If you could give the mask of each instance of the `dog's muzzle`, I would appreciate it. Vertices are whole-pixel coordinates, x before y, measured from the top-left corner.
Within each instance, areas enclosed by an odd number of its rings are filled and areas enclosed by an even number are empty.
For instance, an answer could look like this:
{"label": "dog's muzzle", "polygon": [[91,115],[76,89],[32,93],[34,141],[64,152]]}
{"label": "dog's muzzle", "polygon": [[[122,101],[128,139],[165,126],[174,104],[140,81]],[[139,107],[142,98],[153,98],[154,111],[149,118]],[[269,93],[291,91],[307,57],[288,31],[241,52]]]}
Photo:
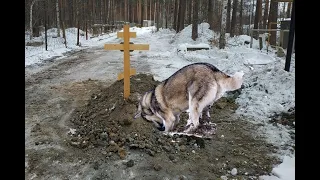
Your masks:
{"label": "dog's muzzle", "polygon": [[156,128],[160,131],[165,131],[165,127],[163,123],[161,123],[157,122],[159,126]]}

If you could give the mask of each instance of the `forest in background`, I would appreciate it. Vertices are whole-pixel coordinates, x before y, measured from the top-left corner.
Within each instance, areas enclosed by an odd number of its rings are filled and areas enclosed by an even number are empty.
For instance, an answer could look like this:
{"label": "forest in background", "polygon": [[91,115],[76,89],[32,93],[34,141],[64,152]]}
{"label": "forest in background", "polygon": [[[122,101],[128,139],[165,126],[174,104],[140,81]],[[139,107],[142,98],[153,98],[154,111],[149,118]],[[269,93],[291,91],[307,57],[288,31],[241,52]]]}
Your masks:
{"label": "forest in background", "polygon": [[[66,28],[75,27],[84,31],[94,33],[106,33],[121,28],[124,23],[130,23],[130,25],[140,27],[144,26],[144,20],[151,20],[157,28],[168,28],[173,29],[178,33],[185,27],[191,24],[193,25],[192,39],[197,39],[197,25],[203,22],[209,23],[212,30],[221,34],[230,33],[230,37],[243,34],[248,34],[249,25],[253,25],[253,29],[277,29],[276,21],[280,18],[290,18],[292,2],[289,0],[25,0],[25,31],[30,34],[30,39],[40,36],[41,29],[59,28],[63,33]],[[271,32],[270,44],[276,44],[276,32]],[[258,38],[258,33],[254,32],[254,38]],[[57,36],[64,36],[59,30]],[[220,41],[224,41],[224,37],[220,37]]]}

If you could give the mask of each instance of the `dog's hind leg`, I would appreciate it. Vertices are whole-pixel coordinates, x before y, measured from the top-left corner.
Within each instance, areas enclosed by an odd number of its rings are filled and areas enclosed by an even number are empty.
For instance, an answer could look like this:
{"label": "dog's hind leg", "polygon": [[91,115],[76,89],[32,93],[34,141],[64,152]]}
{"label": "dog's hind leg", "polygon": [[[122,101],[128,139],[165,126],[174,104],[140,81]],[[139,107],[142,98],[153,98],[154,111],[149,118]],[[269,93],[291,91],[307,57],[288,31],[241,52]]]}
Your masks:
{"label": "dog's hind leg", "polygon": [[206,116],[209,118],[211,117],[210,114],[210,112],[209,112],[211,108],[211,105],[208,105],[205,109]]}
{"label": "dog's hind leg", "polygon": [[[189,132],[193,131],[198,128],[199,124],[199,118],[205,108],[206,115],[210,118],[210,114],[209,112],[210,108],[209,107],[212,103],[212,102],[215,98],[215,96],[216,88],[215,88],[211,86],[206,86],[204,85],[199,87],[195,90],[191,88],[191,93],[190,93],[189,94],[189,119],[191,123],[190,124],[186,131]],[[192,89],[194,92],[194,96],[190,95],[190,94],[192,94]]]}
{"label": "dog's hind leg", "polygon": [[189,107],[187,111],[185,112],[188,112],[189,118],[188,118],[186,126],[187,126],[191,125],[192,121],[193,120],[189,117],[191,117],[190,114],[192,105],[191,101],[192,103],[192,97],[190,91],[188,94],[188,107]]}
{"label": "dog's hind leg", "polygon": [[211,105],[209,105],[207,106],[203,109],[203,113],[200,114],[200,118],[202,119],[203,118],[202,114],[205,113],[205,116],[208,118],[212,117],[210,116],[210,112],[209,112],[211,108]]}
{"label": "dog's hind leg", "polygon": [[[200,124],[203,124],[210,121],[210,116],[211,118],[210,113],[211,105],[207,105],[209,106],[206,106],[200,114]],[[202,115],[203,114],[205,115]]]}

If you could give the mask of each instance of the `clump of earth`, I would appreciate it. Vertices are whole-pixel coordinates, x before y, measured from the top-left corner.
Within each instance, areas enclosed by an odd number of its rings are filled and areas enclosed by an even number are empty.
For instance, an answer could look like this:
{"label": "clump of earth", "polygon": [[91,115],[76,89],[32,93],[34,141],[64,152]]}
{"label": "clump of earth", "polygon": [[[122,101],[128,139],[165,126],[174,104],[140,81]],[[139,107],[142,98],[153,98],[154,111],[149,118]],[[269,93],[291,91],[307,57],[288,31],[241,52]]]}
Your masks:
{"label": "clump of earth", "polygon": [[[107,87],[102,87],[99,91],[92,94],[90,99],[82,106],[78,107],[71,116],[69,124],[71,128],[69,134],[68,145],[85,151],[89,151],[94,149],[108,158],[119,159],[126,159],[129,153],[134,153],[137,151],[143,152],[148,156],[155,157],[154,164],[154,170],[159,171],[166,165],[161,164],[161,159],[167,158],[181,168],[184,166],[198,166],[199,172],[211,174],[212,179],[216,179],[230,172],[233,168],[237,168],[237,173],[232,177],[257,177],[271,172],[273,165],[279,163],[280,160],[270,154],[277,152],[277,147],[267,143],[261,136],[254,135],[255,125],[251,124],[245,120],[234,115],[237,105],[234,100],[240,92],[238,91],[232,92],[218,100],[211,108],[210,112],[211,118],[206,120],[216,124],[216,133],[209,138],[203,138],[194,136],[178,135],[179,134],[171,135],[166,134],[154,127],[153,123],[142,119],[143,118],[134,119],[139,99],[145,92],[155,87],[159,82],[154,80],[153,76],[144,74],[139,74],[131,77],[130,81],[131,93],[127,101],[123,99],[123,80],[118,81]],[[177,128],[181,128],[185,126],[188,116],[185,112],[180,117],[180,122]],[[127,167],[135,166],[133,162],[128,159]]]}
{"label": "clump of earth", "polygon": [[292,129],[295,125],[294,126],[295,120],[295,107],[288,109],[288,112],[283,112],[274,114],[271,118],[270,122],[274,124],[274,125],[281,124],[285,126],[290,126]]}

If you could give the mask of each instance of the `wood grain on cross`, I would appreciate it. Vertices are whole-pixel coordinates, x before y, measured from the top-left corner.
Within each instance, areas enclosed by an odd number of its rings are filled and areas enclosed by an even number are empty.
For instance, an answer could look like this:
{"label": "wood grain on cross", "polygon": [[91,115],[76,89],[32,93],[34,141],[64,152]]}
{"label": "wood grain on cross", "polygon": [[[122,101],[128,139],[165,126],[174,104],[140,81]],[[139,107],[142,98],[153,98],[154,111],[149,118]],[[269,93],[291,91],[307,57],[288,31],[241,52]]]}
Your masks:
{"label": "wood grain on cross", "polygon": [[118,74],[118,80],[124,79],[124,98],[126,99],[129,97],[130,93],[130,76],[136,74],[136,69],[130,68],[130,52],[134,50],[149,50],[149,44],[134,44],[130,41],[130,37],[135,39],[136,35],[136,32],[129,32],[129,25],[127,24],[123,26],[123,32],[117,32],[117,37],[119,38],[123,38],[124,41],[119,44],[105,44],[104,47],[105,50],[118,50],[123,51],[124,55],[124,69],[123,73]]}

